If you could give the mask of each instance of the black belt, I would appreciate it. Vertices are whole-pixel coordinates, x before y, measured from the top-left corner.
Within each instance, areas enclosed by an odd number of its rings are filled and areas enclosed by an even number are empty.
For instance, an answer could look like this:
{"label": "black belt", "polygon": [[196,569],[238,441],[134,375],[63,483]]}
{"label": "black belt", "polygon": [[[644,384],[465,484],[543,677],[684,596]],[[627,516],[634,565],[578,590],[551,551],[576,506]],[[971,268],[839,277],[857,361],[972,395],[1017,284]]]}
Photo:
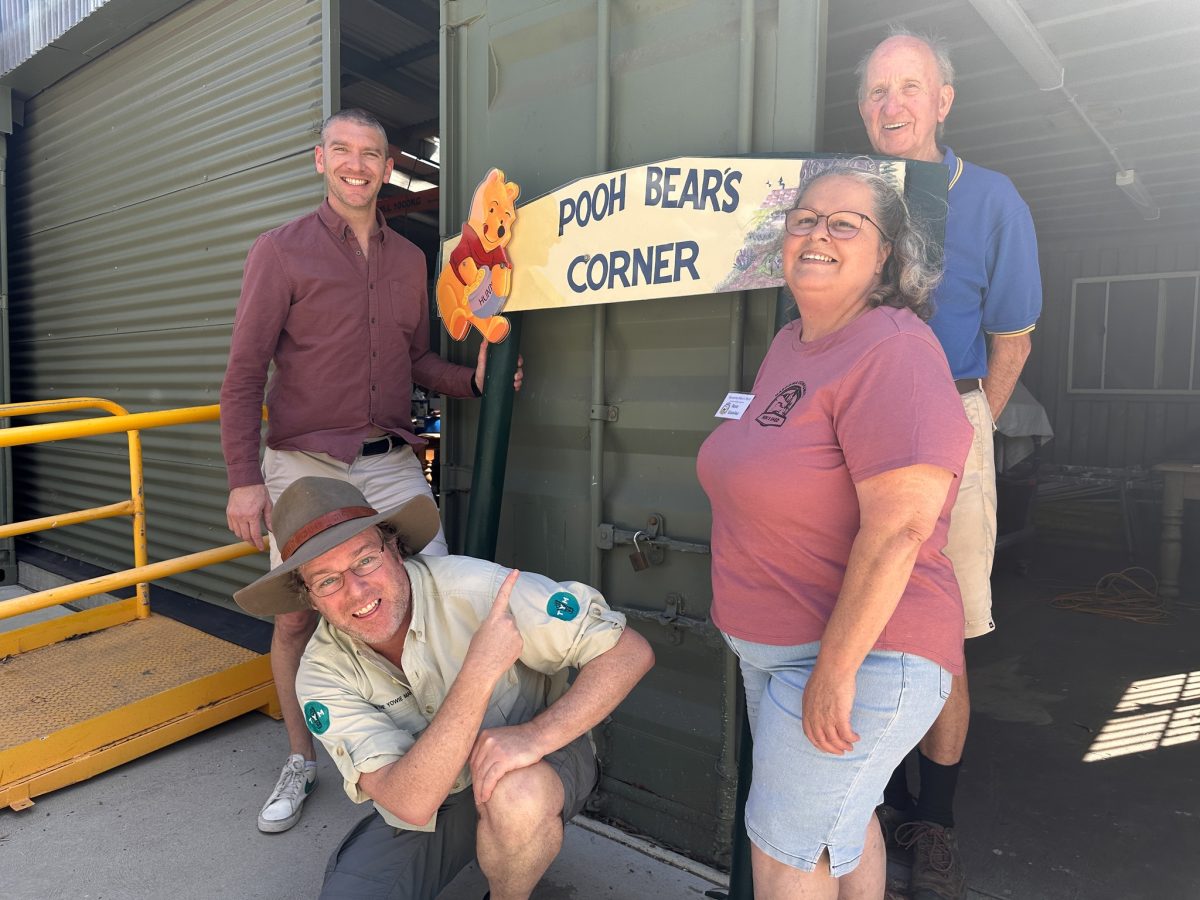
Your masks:
{"label": "black belt", "polygon": [[365,457],[369,456],[382,455],[388,453],[393,449],[400,446],[405,446],[406,442],[399,438],[389,435],[385,435],[364,441],[359,455]]}
{"label": "black belt", "polygon": [[981,389],[981,381],[977,378],[968,378],[964,379],[956,379],[955,384],[959,394],[967,394]]}

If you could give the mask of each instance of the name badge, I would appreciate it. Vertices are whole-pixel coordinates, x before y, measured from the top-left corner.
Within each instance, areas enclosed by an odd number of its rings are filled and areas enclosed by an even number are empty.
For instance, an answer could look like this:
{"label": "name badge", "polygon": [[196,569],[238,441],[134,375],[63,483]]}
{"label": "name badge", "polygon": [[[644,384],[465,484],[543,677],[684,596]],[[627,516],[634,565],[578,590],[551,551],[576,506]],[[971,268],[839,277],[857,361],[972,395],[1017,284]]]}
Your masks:
{"label": "name badge", "polygon": [[747,408],[754,398],[754,394],[730,392],[726,396],[716,413],[714,417],[737,420],[741,419]]}

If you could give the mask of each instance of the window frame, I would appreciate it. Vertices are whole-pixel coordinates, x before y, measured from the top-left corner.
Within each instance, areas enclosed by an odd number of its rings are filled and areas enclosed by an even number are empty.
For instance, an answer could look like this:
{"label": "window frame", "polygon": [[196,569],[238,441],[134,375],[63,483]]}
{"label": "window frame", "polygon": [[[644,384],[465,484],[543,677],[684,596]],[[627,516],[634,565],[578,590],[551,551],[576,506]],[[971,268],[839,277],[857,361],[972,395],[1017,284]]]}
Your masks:
{"label": "window frame", "polygon": [[[1124,275],[1079,277],[1072,279],[1071,300],[1068,328],[1067,393],[1073,395],[1121,395],[1192,396],[1200,395],[1200,371],[1196,363],[1200,329],[1200,270],[1147,273]],[[1160,385],[1163,377],[1163,345],[1166,332],[1166,304],[1167,280],[1193,279],[1193,311],[1188,383],[1189,388],[1168,388],[1156,386],[1139,388],[1117,388],[1105,387],[1109,330],[1108,323],[1112,284],[1119,282],[1140,281],[1158,282],[1156,310],[1154,361],[1154,383]],[[1075,370],[1075,344],[1078,289],[1081,284],[1104,284],[1103,338],[1100,350],[1099,371],[1100,387],[1078,387],[1074,384]]]}

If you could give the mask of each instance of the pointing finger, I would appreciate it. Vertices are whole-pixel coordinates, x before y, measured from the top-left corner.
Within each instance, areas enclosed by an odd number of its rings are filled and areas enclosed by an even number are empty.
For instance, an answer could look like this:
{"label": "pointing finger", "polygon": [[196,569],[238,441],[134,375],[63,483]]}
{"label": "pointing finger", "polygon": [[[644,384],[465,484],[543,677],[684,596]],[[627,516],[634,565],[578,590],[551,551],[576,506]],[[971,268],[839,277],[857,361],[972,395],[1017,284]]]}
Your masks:
{"label": "pointing finger", "polygon": [[490,621],[503,616],[509,609],[509,600],[513,587],[518,579],[520,574],[519,570],[513,569],[508,574],[498,591],[492,608],[488,617]]}

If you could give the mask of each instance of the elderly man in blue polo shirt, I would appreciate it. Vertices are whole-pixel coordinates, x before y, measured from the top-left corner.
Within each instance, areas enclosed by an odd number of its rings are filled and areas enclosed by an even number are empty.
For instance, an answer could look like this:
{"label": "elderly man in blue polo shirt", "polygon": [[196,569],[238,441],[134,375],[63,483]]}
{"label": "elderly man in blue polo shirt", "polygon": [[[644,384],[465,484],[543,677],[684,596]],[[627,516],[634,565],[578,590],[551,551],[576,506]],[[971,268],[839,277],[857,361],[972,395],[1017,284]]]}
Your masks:
{"label": "elderly man in blue polo shirt", "polygon": [[[1042,296],[1035,234],[1030,211],[1007,177],[964,161],[938,140],[954,99],[953,68],[945,48],[939,41],[897,29],[859,64],[859,110],[874,150],[881,154],[944,164],[948,170],[948,214],[945,244],[945,275],[935,297],[935,314],[929,322],[944,349],[976,436],[952,514],[947,547],[963,597],[966,639],[992,631],[990,576],[996,537],[996,491],[992,434],[995,422],[1010,397],[1031,348],[1030,336],[1040,313]],[[966,674],[954,678],[951,697],[919,747],[920,797],[913,803],[901,765],[888,786],[880,815],[888,840],[913,849],[912,897],[922,900],[965,897],[966,883],[955,834],[952,804],[971,711]]]}

